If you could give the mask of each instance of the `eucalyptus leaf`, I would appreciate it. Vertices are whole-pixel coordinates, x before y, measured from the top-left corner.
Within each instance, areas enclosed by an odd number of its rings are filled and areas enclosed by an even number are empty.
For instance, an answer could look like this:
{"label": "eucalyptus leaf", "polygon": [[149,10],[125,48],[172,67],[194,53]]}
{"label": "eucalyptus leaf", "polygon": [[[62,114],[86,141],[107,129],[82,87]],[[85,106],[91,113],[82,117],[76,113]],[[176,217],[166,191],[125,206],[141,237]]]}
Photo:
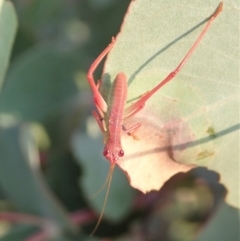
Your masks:
{"label": "eucalyptus leaf", "polygon": [[229,240],[236,240],[240,237],[240,233],[239,229],[240,221],[239,219],[240,215],[239,209],[234,208],[225,204],[226,203],[222,203],[219,207],[212,219],[207,223],[209,224],[205,226],[198,238],[197,241],[214,240],[222,241]]}
{"label": "eucalyptus leaf", "polygon": [[10,55],[14,39],[16,33],[17,25],[17,19],[15,11],[12,4],[8,1],[0,0],[0,42],[1,46],[0,51],[0,63],[1,61],[0,70],[0,87],[1,89],[4,79],[5,73],[7,69],[9,63]]}
{"label": "eucalyptus leaf", "polygon": [[16,125],[16,126],[0,129],[0,167],[0,188],[8,199],[12,201],[17,208],[19,212],[34,215],[50,221],[60,230],[62,229],[74,234],[74,229],[67,216],[65,211],[52,195],[45,184],[38,170],[38,154],[34,142],[26,125]]}
{"label": "eucalyptus leaf", "polygon": [[77,93],[77,87],[74,81],[74,79],[79,67],[79,60],[78,56],[57,46],[49,45],[37,46],[19,56],[12,64],[6,79],[6,85],[0,97],[0,111],[6,113],[14,115],[22,119],[33,121],[43,121],[50,115],[57,113],[66,102]]}
{"label": "eucalyptus leaf", "polygon": [[13,229],[10,230],[7,234],[0,238],[0,241],[21,241],[25,239],[25,238],[31,236],[35,232],[39,230],[35,227],[34,228],[29,226],[30,225],[15,225]]}
{"label": "eucalyptus leaf", "polygon": [[[141,186],[136,182],[144,176],[152,176],[153,181],[155,177],[168,173],[165,181],[172,175],[181,170],[182,165],[192,168],[189,164],[206,166],[220,173],[222,182],[229,190],[227,198],[230,204],[239,206],[239,149],[239,61],[239,1],[232,1],[228,0],[224,2],[223,10],[212,24],[206,35],[184,67],[178,75],[147,101],[143,114],[141,112],[132,118],[133,123],[139,120],[147,121],[139,129],[145,130],[144,135],[138,142],[143,142],[142,147],[147,146],[151,142],[155,143],[154,149],[143,150],[138,147],[135,140],[123,140],[126,156],[119,164],[129,175],[131,182],[135,182],[131,176],[137,176],[135,187],[143,191]],[[102,91],[107,101],[107,94],[110,84],[119,72],[124,72],[128,79],[129,90],[128,99],[128,105],[132,103],[143,94],[154,87],[172,71],[176,68],[199,35],[208,19],[218,6],[219,1],[215,0],[199,1],[151,1],[139,0],[132,1],[123,22],[120,32],[117,36],[115,45],[107,59],[104,70]],[[162,164],[158,155],[170,150],[172,160],[167,160]],[[159,161],[159,168],[155,168],[155,174],[149,157],[154,151],[154,165]],[[160,138],[163,132],[165,143],[161,143],[157,149],[157,139],[150,139],[154,136]],[[146,161],[146,165],[138,168],[137,163],[142,163],[139,158],[140,154]],[[148,129],[152,124],[156,130],[148,134]],[[137,156],[138,160],[131,165],[134,160],[131,155]],[[174,172],[171,164],[176,166]],[[151,189],[151,182],[147,190]]]}

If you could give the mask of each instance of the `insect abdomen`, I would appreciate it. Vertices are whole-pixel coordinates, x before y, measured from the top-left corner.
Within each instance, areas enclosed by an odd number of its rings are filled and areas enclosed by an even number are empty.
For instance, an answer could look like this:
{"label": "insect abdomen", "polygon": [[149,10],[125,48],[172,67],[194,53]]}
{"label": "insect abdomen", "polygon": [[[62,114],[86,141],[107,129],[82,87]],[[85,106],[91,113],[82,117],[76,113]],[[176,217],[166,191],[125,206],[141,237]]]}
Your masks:
{"label": "insect abdomen", "polygon": [[113,83],[113,84],[110,96],[111,100],[111,103],[109,107],[109,117],[108,124],[109,134],[109,138],[108,143],[111,142],[116,143],[113,145],[120,145],[121,136],[123,121],[124,110],[126,102],[127,96],[127,88],[128,88],[127,84],[127,80],[125,74],[121,72],[116,77]]}

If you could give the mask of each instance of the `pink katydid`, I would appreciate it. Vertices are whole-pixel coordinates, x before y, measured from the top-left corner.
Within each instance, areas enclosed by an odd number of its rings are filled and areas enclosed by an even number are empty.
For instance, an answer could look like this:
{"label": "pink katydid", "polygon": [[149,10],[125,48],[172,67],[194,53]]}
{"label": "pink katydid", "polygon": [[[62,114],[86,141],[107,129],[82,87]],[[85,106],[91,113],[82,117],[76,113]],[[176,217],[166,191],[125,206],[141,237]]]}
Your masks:
{"label": "pink katydid", "polygon": [[101,213],[94,229],[91,234],[92,236],[99,225],[103,215],[106,204],[111,182],[112,177],[115,165],[119,159],[125,155],[121,145],[121,136],[124,134],[131,134],[142,125],[138,123],[126,130],[123,127],[123,121],[134,115],[144,107],[146,101],[168,82],[174,78],[178,72],[182,69],[208,30],[214,20],[222,10],[224,4],[221,2],[214,13],[210,17],[206,25],[195,42],[175,70],[168,74],[168,76],[155,87],[141,96],[137,101],[125,110],[125,106],[127,99],[127,92],[128,88],[126,75],[122,72],[118,73],[112,84],[109,97],[109,102],[106,103],[99,91],[100,83],[95,84],[93,76],[93,73],[103,59],[113,47],[115,43],[115,38],[112,38],[112,42],[108,45],[92,64],[88,72],[87,77],[88,81],[93,92],[94,103],[98,111],[99,112],[93,111],[93,114],[100,128],[104,135],[104,142],[105,146],[103,152],[103,154],[110,163],[110,168],[105,184],[107,184],[107,190]]}

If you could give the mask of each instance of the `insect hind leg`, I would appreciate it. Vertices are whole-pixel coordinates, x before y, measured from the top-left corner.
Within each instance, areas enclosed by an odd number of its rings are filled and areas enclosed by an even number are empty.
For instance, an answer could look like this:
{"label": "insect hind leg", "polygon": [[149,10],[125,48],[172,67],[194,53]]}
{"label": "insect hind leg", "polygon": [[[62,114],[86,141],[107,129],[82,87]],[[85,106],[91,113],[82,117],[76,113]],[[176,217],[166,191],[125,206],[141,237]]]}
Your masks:
{"label": "insect hind leg", "polygon": [[141,126],[141,123],[138,123],[129,128],[127,130],[127,127],[126,129],[124,125],[122,126],[123,130],[124,131],[120,134],[123,135],[127,134],[131,136],[136,140],[140,140],[139,139],[135,134],[134,136],[134,132]]}

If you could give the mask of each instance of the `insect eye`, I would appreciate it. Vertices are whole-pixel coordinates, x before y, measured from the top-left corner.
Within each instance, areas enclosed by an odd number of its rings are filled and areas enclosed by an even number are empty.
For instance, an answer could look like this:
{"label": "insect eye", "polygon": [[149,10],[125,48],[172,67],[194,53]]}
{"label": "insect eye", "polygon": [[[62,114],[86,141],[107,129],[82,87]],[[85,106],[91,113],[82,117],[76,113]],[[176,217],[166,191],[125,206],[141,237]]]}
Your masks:
{"label": "insect eye", "polygon": [[120,157],[123,157],[124,155],[124,151],[122,150],[121,149],[118,153],[119,158]]}
{"label": "insect eye", "polygon": [[109,149],[104,149],[103,154],[105,157],[109,154],[110,150],[109,152]]}

